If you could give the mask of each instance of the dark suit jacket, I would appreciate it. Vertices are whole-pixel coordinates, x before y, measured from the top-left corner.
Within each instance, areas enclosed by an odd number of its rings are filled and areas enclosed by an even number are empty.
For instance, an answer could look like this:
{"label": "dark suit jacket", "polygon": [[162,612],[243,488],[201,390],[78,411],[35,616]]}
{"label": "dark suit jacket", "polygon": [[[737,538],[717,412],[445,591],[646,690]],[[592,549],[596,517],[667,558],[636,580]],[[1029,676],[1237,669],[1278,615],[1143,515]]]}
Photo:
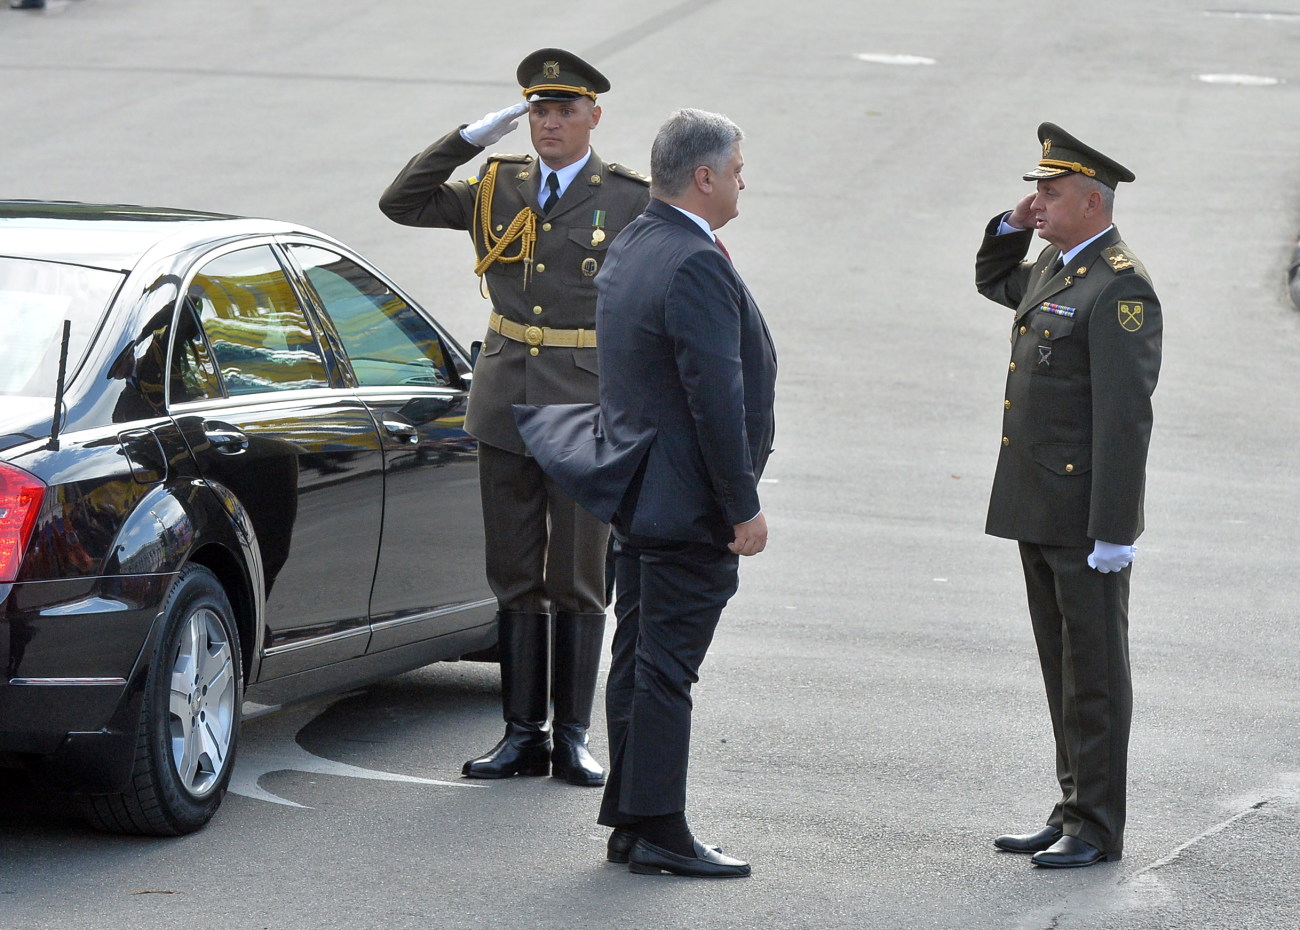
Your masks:
{"label": "dark suit jacket", "polygon": [[648,208],[617,237],[598,276],[597,333],[601,371],[600,406],[515,407],[522,438],[543,469],[583,506],[631,535],[725,545],[733,539],[732,526],[753,519],[761,509],[756,485],[772,447],[776,355],[763,316],[731,263],[701,229],[673,207],[653,199]]}
{"label": "dark suit jacket", "polygon": [[1145,470],[1152,420],[1151,396],[1157,381],[1161,357],[1162,321],[1160,304],[1145,270],[1113,228],[1087,247],[1066,268],[1053,272],[1060,249],[1048,245],[1034,262],[1023,261],[1033,235],[1032,231],[997,236],[1001,215],[990,222],[976,260],[976,285],[981,294],[1014,309],[1011,358],[1004,401],[1003,435],[986,526],[988,534],[1043,545],[1086,547],[1094,540],[1130,545],[1142,531]]}

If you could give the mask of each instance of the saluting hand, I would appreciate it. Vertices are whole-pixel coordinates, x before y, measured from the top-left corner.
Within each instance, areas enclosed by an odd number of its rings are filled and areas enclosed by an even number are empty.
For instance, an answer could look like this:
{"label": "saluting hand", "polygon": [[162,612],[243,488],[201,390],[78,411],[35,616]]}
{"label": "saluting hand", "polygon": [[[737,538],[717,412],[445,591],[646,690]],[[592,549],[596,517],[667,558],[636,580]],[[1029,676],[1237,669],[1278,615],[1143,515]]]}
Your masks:
{"label": "saluting hand", "polygon": [[766,544],[768,532],[765,517],[761,511],[756,517],[744,523],[733,526],[734,540],[727,546],[733,553],[743,556],[750,556],[755,555],[764,550]]}
{"label": "saluting hand", "polygon": [[1028,194],[1020,201],[1006,218],[1006,222],[1022,230],[1037,228],[1037,217],[1030,207],[1037,193]]}
{"label": "saluting hand", "polygon": [[520,102],[504,109],[487,114],[475,122],[470,124],[461,130],[462,137],[472,145],[483,147],[494,144],[517,127],[517,119],[527,111],[530,106],[525,102]]}

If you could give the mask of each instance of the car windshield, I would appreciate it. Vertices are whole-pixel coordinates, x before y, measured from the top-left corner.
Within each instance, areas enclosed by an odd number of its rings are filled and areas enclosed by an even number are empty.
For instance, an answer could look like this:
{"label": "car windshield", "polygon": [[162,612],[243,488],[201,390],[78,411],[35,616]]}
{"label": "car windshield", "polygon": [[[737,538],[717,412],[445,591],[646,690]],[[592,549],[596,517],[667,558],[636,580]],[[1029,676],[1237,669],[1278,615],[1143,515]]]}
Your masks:
{"label": "car windshield", "polygon": [[125,277],[123,273],[52,262],[0,257],[0,345],[0,395],[55,396],[63,320],[71,320],[67,373],[73,372],[110,301]]}

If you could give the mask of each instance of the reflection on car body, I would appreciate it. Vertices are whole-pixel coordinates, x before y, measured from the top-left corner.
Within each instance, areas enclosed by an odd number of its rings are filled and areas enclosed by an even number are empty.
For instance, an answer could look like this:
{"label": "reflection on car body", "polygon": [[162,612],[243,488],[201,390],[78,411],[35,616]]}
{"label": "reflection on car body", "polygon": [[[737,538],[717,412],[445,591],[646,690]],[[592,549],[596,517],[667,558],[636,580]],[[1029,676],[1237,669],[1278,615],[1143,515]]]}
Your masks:
{"label": "reflection on car body", "polygon": [[[122,832],[176,834],[198,829],[217,809],[231,773],[243,702],[276,706],[484,649],[494,642],[493,604],[483,574],[475,441],[462,430],[471,369],[465,352],[425,312],[354,252],[313,230],[270,221],[160,209],[0,201],[0,325],[15,335],[0,346],[0,647],[8,670],[0,683],[0,763],[24,764],[68,786],[96,826]],[[71,321],[58,440],[51,442],[63,320]]]}

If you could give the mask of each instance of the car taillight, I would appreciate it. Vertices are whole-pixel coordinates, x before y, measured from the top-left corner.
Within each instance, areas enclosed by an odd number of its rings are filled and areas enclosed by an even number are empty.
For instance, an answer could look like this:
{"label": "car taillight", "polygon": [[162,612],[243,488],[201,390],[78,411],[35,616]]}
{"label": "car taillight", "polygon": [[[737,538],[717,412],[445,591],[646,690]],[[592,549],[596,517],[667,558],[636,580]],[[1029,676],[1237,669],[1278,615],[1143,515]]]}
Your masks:
{"label": "car taillight", "polygon": [[0,584],[15,581],[46,489],[42,481],[25,471],[6,464],[0,464]]}

